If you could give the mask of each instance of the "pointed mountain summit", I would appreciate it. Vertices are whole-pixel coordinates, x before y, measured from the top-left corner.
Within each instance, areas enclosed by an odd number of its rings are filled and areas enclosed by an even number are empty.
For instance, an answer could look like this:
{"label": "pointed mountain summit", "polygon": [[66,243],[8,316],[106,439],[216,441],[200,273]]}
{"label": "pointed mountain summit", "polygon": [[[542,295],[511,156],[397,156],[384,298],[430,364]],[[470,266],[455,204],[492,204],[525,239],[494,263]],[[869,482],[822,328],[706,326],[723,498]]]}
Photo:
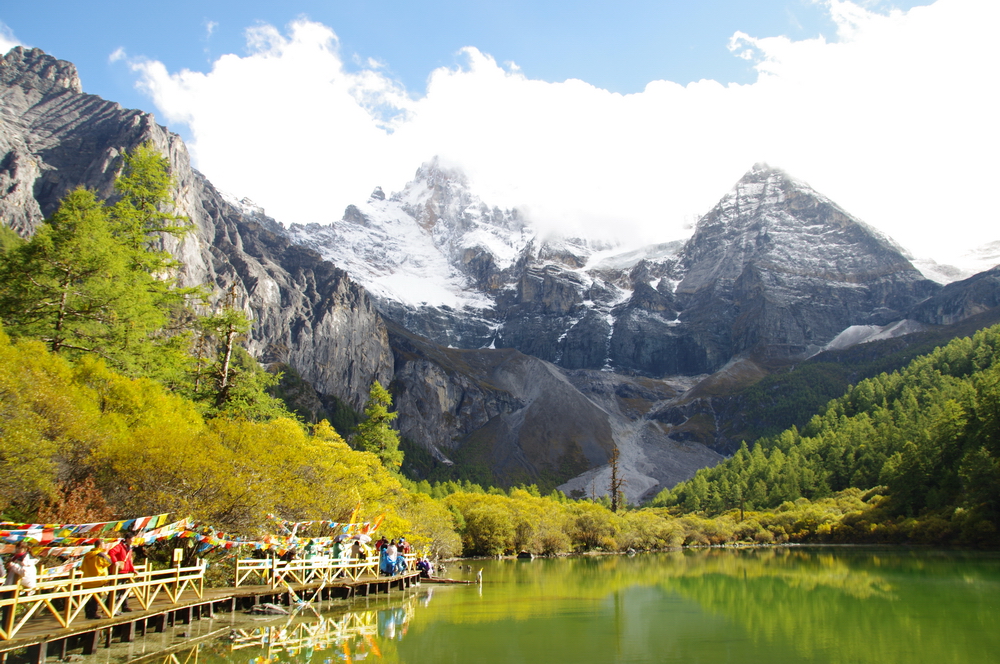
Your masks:
{"label": "pointed mountain summit", "polygon": [[492,208],[475,195],[465,174],[434,159],[419,167],[413,180],[392,196],[372,196],[365,204],[349,207],[343,218],[327,226],[292,227],[291,234],[349,272],[375,296],[382,313],[410,331],[454,348],[513,348],[568,369],[603,369],[656,377],[712,373],[735,357],[753,354],[791,362],[812,355],[851,325],[884,325],[903,318],[903,313],[940,288],[922,276],[891,240],[856,219],[807,184],[765,164],[756,164],[698,223],[692,237],[682,246],[658,246],[590,262],[595,253],[586,240],[540,239],[532,225],[515,211]]}
{"label": "pointed mountain summit", "polygon": [[687,275],[677,292],[692,294],[714,279],[734,278],[750,264],[768,265],[780,272],[784,264],[801,275],[863,283],[881,275],[900,272],[913,273],[915,269],[891,240],[853,217],[805,183],[794,179],[781,170],[757,163],[711,211],[700,220],[686,250],[685,265]]}
{"label": "pointed mountain summit", "polygon": [[349,206],[342,218],[327,225],[292,225],[288,232],[299,242],[318,250],[324,257],[345,269],[377,298],[383,311],[409,329],[432,336],[438,342],[473,348],[489,344],[490,323],[458,320],[451,312],[466,312],[466,318],[475,319],[494,305],[488,293],[506,280],[501,275],[513,267],[533,238],[516,211],[490,207],[471,191],[466,175],[459,169],[446,167],[436,158],[422,165],[403,189],[388,196],[379,188],[365,203]]}
{"label": "pointed mountain summit", "polygon": [[474,201],[469,188],[468,180],[464,172],[457,168],[447,168],[441,165],[439,158],[435,156],[417,169],[414,177],[401,192],[393,195],[393,199],[403,204],[403,209],[412,215],[423,228],[430,230],[440,221],[446,223],[460,221],[466,207],[479,203],[478,199]]}
{"label": "pointed mountain summit", "polygon": [[698,223],[683,252],[682,265],[684,276],[675,293],[683,308],[680,319],[707,337],[706,351],[716,355],[715,366],[725,357],[756,350],[792,359],[813,353],[849,325],[882,325],[903,318],[905,310],[939,290],[939,286],[923,277],[892,241],[854,217],[804,183],[779,170],[758,163]]}

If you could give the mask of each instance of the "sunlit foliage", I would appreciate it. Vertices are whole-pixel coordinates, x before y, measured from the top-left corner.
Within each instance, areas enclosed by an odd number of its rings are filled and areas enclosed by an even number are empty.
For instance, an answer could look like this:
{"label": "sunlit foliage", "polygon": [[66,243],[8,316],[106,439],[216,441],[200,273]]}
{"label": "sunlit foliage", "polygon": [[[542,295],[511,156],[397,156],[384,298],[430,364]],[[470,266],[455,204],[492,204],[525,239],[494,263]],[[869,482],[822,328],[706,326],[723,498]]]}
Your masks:
{"label": "sunlit foliage", "polygon": [[[866,532],[855,524],[848,529],[854,539],[918,537],[938,542],[959,539],[974,544],[994,541],[1000,504],[1000,327],[978,331],[972,338],[960,338],[911,363],[905,370],[865,380],[831,403],[800,432],[794,427],[772,438],[759,440],[752,451],[744,445],[732,458],[715,468],[699,471],[693,479],[659,495],[653,504],[677,507],[686,512],[717,514],[730,510],[771,509],[800,498],[818,500],[847,489],[877,489],[885,498],[864,520],[870,527]],[[921,522],[935,525],[925,531],[913,525]]]}

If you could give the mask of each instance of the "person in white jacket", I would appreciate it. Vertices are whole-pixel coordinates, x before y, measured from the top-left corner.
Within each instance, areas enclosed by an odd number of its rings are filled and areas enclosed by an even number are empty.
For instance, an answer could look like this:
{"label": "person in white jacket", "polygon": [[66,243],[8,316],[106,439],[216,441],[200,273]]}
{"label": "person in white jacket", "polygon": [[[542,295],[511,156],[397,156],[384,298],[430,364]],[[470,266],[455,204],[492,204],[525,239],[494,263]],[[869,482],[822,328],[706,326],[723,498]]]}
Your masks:
{"label": "person in white jacket", "polygon": [[[3,585],[8,586],[15,586],[20,584],[27,594],[33,594],[37,579],[37,566],[38,560],[33,558],[27,545],[23,541],[15,544],[15,551],[5,565],[6,576]],[[0,623],[7,627],[11,607],[5,605],[0,615]],[[0,595],[0,599],[13,597],[13,591],[6,591]]]}

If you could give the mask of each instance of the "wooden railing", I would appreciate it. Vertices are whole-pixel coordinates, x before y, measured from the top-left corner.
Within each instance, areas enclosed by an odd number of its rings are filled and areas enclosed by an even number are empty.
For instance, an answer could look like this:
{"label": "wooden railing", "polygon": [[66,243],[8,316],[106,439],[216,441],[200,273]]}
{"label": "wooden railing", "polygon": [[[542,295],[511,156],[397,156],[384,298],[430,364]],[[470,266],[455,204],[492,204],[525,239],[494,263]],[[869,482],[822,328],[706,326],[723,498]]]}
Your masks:
{"label": "wooden railing", "polygon": [[[203,599],[205,565],[203,560],[193,567],[178,567],[163,569],[144,569],[139,565],[135,574],[123,574],[100,577],[83,577],[78,570],[56,575],[42,575],[31,592],[18,585],[0,587],[0,640],[10,640],[35,616],[51,615],[65,629],[81,620],[86,604],[93,598],[96,603],[99,616],[109,618],[119,613],[127,597],[133,597],[144,610],[148,610],[153,602],[162,595],[169,599],[171,604],[177,604],[184,593],[191,593]],[[237,559],[234,586],[265,585],[274,588],[287,585],[329,584],[339,579],[355,581],[364,576],[378,577],[378,556],[372,555],[364,559],[318,557],[288,561],[276,559]],[[406,570],[415,570],[415,554],[405,554]],[[96,582],[101,586],[87,587]]]}
{"label": "wooden railing", "polygon": [[[34,589],[29,591],[20,586],[0,586],[0,607],[11,607],[0,612],[6,619],[0,621],[0,640],[11,640],[33,616],[50,614],[62,627],[67,628],[78,621],[87,603],[94,598],[100,616],[110,618],[118,613],[129,596],[134,597],[144,610],[148,610],[153,602],[162,594],[175,605],[186,592],[191,592],[199,598],[203,598],[205,565],[203,561],[195,566],[160,569],[145,569],[132,574],[123,574],[98,577],[82,577],[76,569],[66,576],[39,580]],[[103,584],[95,587],[87,587],[96,582]]]}
{"label": "wooden railing", "polygon": [[[286,584],[330,583],[338,579],[358,580],[363,575],[378,576],[378,556],[372,555],[361,559],[346,558],[316,557],[286,561],[275,558],[267,559],[240,559],[236,560],[235,587],[243,585],[267,585],[273,588]],[[415,570],[416,554],[405,554],[406,570]]]}

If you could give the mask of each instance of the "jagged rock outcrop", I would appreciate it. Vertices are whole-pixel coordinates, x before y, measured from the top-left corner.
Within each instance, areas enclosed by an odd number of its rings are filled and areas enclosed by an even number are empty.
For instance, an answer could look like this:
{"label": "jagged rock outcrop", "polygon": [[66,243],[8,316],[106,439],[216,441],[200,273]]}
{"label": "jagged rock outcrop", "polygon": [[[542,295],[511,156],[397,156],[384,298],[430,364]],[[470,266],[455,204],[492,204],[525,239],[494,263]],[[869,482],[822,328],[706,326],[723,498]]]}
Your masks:
{"label": "jagged rock outcrop", "polygon": [[114,197],[113,181],[121,163],[121,153],[149,140],[169,158],[175,183],[176,210],[193,221],[193,231],[181,241],[166,240],[166,247],[184,263],[179,279],[183,285],[206,284],[216,297],[233,286],[239,303],[254,319],[250,351],[261,360],[289,363],[322,393],[333,395],[356,408],[363,407],[372,380],[389,383],[393,366],[386,328],[365,292],[342,271],[324,261],[316,253],[290,242],[281,226],[253,206],[229,203],[201,174],[192,169],[183,140],[155,123],[153,116],[83,93],[74,66],[35,49],[16,47],[0,61],[0,118],[0,183],[0,213],[4,224],[28,236],[46,214],[53,212],[64,195],[80,185],[95,190],[101,198]]}
{"label": "jagged rock outcrop", "polygon": [[624,492],[633,503],[691,476],[699,468],[717,463],[722,457],[696,439],[672,439],[670,426],[644,418],[657,404],[676,398],[682,389],[660,381],[585,370],[565,373],[555,366],[512,349],[448,349],[390,324],[390,338],[396,359],[394,393],[402,435],[427,447],[439,462],[481,469],[490,481],[508,484],[525,482],[558,483],[565,492],[606,494],[609,484],[608,458],[613,447],[619,450],[619,471],[627,480]]}
{"label": "jagged rock outcrop", "polygon": [[940,325],[951,325],[987,311],[1000,305],[1000,267],[995,267],[964,280],[951,283],[942,288],[940,292],[917,305],[908,312],[907,317],[929,324]]}
{"label": "jagged rock outcrop", "polygon": [[391,325],[391,340],[396,360],[395,403],[400,414],[400,433],[425,445],[441,462],[452,463],[452,458],[462,458],[464,462],[485,464],[500,483],[536,482],[539,477],[568,478],[591,467],[605,464],[615,444],[607,414],[582,394],[552,365],[514,350],[450,350]]}

